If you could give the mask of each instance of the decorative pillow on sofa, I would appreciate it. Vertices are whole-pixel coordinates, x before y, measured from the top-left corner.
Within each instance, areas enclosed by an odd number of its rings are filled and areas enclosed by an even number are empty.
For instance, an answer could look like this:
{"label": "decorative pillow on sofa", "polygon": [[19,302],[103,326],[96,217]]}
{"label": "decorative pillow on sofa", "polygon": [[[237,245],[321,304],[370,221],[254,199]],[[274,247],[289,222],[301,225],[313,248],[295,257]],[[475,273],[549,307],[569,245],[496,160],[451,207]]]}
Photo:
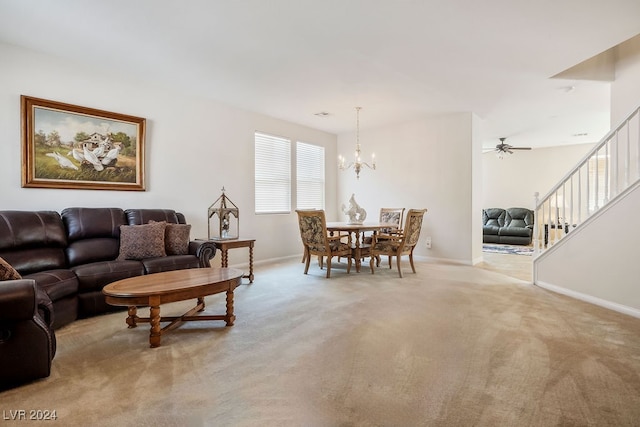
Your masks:
{"label": "decorative pillow on sofa", "polygon": [[165,234],[166,222],[158,222],[141,225],[121,225],[120,228],[121,233],[120,238],[120,250],[118,260],[130,259],[139,260],[149,258],[166,256],[165,245]]}
{"label": "decorative pillow on sofa", "polygon": [[7,262],[2,258],[0,256],[0,281],[9,280],[16,280],[22,278],[20,274]]}
{"label": "decorative pillow on sofa", "polygon": [[[165,250],[167,255],[185,255],[189,253],[190,234],[191,226],[190,224],[182,224],[168,223],[163,221],[161,222],[166,224],[165,235]],[[157,222],[152,220],[148,223],[155,223]]]}
{"label": "decorative pillow on sofa", "polygon": [[191,228],[191,224],[176,224],[168,223],[165,232],[165,248],[167,255],[185,255],[189,253],[190,232]]}

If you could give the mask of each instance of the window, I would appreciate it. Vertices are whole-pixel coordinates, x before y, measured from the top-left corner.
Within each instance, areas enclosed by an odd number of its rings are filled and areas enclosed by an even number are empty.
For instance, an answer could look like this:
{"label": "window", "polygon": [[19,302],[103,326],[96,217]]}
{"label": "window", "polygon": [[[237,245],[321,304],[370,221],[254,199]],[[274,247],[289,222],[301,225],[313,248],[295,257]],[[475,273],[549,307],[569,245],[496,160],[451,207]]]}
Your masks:
{"label": "window", "polygon": [[287,139],[255,132],[255,213],[291,213],[291,141]]}
{"label": "window", "polygon": [[297,166],[296,171],[297,181],[297,209],[324,209],[325,169],[324,147],[300,142],[297,142],[296,149],[296,154]]}

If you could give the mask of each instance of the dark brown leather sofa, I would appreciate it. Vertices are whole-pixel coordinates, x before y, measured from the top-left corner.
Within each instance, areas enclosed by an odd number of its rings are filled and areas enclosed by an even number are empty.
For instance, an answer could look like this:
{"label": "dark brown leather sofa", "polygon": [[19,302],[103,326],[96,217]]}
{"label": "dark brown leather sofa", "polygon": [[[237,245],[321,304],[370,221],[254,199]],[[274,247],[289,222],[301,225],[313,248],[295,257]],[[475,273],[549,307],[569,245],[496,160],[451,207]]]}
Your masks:
{"label": "dark brown leather sofa", "polygon": [[0,211],[0,256],[21,274],[21,280],[0,281],[0,382],[37,378],[49,375],[49,369],[35,368],[49,366],[55,353],[55,336],[53,331],[78,319],[122,309],[107,305],[101,290],[105,285],[117,280],[157,272],[191,268],[208,267],[217,250],[212,242],[204,240],[189,241],[188,253],[141,259],[119,259],[121,225],[144,225],[152,221],[186,225],[185,217],[176,211],[164,209],[135,209],[74,207],[65,209],[60,213],[53,211]]}

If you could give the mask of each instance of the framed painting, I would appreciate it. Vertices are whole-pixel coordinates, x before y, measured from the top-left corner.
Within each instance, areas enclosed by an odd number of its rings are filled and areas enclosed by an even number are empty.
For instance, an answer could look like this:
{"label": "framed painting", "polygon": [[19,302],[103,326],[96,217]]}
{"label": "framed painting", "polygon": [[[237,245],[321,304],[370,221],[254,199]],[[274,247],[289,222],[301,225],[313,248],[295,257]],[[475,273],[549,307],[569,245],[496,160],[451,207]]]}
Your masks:
{"label": "framed painting", "polygon": [[145,155],[145,119],[132,116],[30,97],[22,95],[21,100],[22,142],[22,187],[106,190],[122,190],[145,191]]}

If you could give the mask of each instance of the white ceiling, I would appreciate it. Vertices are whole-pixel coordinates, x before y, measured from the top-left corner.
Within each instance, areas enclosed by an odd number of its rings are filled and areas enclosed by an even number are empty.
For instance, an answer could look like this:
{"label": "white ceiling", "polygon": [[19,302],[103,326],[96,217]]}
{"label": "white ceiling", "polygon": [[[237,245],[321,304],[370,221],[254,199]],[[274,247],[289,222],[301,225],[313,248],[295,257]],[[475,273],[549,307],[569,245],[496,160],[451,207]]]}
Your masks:
{"label": "white ceiling", "polygon": [[[472,111],[486,122],[489,147],[503,135],[511,145],[545,146],[597,141],[609,128],[609,83],[549,78],[640,33],[640,0],[627,0],[187,0],[179,1],[157,0],[0,0],[0,42],[17,45],[128,75],[304,125],[334,133],[354,131],[356,106],[363,107],[360,116],[361,129],[411,120],[445,112]],[[324,118],[313,114],[324,111],[330,114]]]}

